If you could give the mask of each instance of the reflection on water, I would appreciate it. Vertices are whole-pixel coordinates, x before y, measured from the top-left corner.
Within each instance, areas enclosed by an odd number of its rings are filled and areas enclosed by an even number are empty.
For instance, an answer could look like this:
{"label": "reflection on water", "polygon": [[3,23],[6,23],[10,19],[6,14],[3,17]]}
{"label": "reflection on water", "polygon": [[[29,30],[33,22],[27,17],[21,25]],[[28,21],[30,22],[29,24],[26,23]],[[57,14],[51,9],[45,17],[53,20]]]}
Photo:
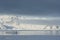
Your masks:
{"label": "reflection on water", "polygon": [[31,30],[3,30],[5,31],[0,31],[0,35],[60,35],[60,30],[40,30],[36,31],[35,29],[35,31]]}
{"label": "reflection on water", "polygon": [[60,35],[60,31],[51,31],[47,30],[49,31],[45,31],[41,30],[43,31],[24,31],[18,32],[18,34],[23,35]]}

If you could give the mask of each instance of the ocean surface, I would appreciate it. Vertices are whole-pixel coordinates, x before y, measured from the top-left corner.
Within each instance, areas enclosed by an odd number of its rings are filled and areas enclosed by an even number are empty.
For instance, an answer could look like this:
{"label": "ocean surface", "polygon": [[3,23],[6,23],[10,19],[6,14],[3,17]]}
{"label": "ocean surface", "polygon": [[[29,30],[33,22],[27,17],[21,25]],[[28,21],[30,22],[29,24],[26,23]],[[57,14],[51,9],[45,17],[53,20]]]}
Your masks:
{"label": "ocean surface", "polygon": [[57,30],[52,31],[46,30],[48,31],[17,31],[17,34],[16,32],[15,34],[16,30],[12,31],[14,30],[10,31],[0,31],[0,40],[60,40],[60,31],[55,31]]}
{"label": "ocean surface", "polygon": [[60,40],[60,36],[54,35],[56,36],[48,35],[0,35],[0,40]]}

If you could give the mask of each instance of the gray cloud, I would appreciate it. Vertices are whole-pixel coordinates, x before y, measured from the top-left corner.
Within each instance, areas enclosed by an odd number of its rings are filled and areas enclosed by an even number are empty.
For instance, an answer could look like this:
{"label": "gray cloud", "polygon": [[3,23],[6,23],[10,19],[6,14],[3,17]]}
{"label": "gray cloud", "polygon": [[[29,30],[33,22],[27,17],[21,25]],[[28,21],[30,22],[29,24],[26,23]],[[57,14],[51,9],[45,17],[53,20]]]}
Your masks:
{"label": "gray cloud", "polygon": [[34,15],[39,16],[56,16],[60,17],[60,1],[59,3],[60,0],[0,0],[0,13],[5,14],[11,14],[24,15],[29,15],[36,16]]}

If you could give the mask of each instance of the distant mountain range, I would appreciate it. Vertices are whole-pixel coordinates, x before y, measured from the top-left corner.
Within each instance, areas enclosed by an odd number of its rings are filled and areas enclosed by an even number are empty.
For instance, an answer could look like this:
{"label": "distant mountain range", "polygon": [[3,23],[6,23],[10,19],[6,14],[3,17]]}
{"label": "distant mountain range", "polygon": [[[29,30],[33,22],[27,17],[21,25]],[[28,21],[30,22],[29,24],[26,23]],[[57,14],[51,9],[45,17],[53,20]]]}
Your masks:
{"label": "distant mountain range", "polygon": [[[12,16],[8,15],[10,16],[6,15],[2,15],[4,16],[0,16],[0,29],[9,30],[9,29],[14,30],[18,30],[16,29],[23,30],[56,30],[56,29],[60,30],[60,25],[56,26],[56,25],[51,26],[47,25],[41,25],[33,24],[29,24],[21,23],[23,19],[24,20],[29,20],[33,19],[33,18],[28,17],[30,18],[27,17],[27,18],[24,16]],[[36,20],[40,18],[35,18],[34,19],[34,20],[37,19]],[[45,20],[45,19],[44,18],[44,20]]]}

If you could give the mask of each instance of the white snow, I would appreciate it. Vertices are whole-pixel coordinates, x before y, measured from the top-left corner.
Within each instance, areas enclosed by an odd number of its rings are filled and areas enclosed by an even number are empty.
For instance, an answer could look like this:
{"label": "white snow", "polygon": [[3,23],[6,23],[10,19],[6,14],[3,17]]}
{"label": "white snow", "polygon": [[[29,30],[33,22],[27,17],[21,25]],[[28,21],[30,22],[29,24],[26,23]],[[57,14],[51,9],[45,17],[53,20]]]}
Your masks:
{"label": "white snow", "polygon": [[[7,29],[2,25],[6,25],[14,27],[13,28],[13,30],[56,30],[60,30],[60,27],[57,29],[55,24],[54,26],[53,24],[52,29],[51,28],[48,24],[48,26],[46,25],[41,25],[33,24],[29,24],[19,23],[21,19],[22,20],[28,20],[33,19],[32,17],[31,19],[30,17],[30,19],[25,17],[26,16],[12,16],[8,15],[10,16],[6,15],[2,15],[4,16],[0,16],[0,28],[3,29]],[[35,18],[34,19],[35,20],[35,19],[38,20],[36,19],[40,19],[37,17]],[[46,18],[41,18],[44,20],[46,20]]]}

